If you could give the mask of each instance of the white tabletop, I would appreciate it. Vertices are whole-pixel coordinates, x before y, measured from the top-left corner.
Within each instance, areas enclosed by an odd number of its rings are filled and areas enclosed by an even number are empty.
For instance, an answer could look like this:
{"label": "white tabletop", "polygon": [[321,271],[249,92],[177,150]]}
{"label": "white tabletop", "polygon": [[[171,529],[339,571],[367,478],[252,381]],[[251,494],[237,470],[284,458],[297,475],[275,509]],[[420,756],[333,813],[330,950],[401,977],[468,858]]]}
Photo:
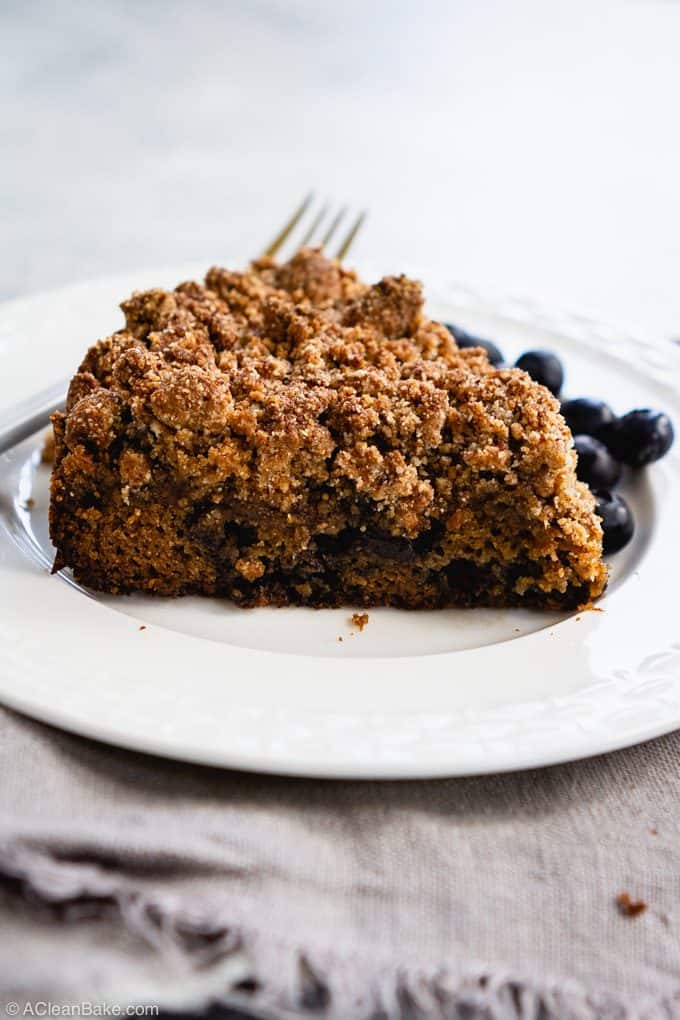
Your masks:
{"label": "white tabletop", "polygon": [[9,2],[0,18],[0,82],[4,101],[2,154],[3,242],[0,248],[0,296],[7,297],[94,276],[157,264],[218,261],[234,250],[255,252],[310,185],[333,198],[369,207],[370,221],[355,254],[390,271],[409,263],[445,268],[452,278],[629,323],[660,337],[680,334],[680,134],[678,130],[680,4],[661,0],[456,0],[346,0],[341,5],[303,0],[67,4]]}

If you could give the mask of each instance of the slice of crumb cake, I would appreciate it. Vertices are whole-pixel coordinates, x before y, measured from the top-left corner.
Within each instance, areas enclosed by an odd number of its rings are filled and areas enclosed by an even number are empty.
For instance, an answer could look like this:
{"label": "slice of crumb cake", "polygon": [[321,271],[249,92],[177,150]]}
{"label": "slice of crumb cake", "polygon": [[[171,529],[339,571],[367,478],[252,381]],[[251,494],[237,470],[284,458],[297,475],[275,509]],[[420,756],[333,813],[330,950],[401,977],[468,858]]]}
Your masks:
{"label": "slice of crumb cake", "polygon": [[388,277],[370,287],[316,250],[302,250],[284,266],[262,259],[244,273],[212,268],[203,284],[183,283],[173,292],[154,290],[135,294],[123,304],[126,327],[91,347],[71,384],[66,411],[55,416],[56,458],[51,488],[50,532],[57,551],[55,568],[70,567],[81,584],[109,592],[201,593],[228,597],[243,605],[523,606],[572,609],[598,597],[606,583],[601,530],[590,491],[576,479],[572,437],[551,394],[517,369],[494,369],[480,349],[459,350],[446,328],[423,315],[420,284],[404,277]]}

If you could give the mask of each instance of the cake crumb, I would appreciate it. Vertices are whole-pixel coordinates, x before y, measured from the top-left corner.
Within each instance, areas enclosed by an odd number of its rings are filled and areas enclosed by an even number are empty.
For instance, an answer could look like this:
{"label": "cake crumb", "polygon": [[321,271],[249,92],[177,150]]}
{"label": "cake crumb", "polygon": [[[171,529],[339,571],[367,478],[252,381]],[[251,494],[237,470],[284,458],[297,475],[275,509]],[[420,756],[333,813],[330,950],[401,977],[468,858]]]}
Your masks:
{"label": "cake crumb", "polygon": [[353,625],[357,628],[359,632],[362,632],[368,623],[369,621],[369,617],[368,613],[358,613],[356,612],[352,614],[351,621]]}
{"label": "cake crumb", "polygon": [[636,917],[645,911],[648,905],[644,900],[633,900],[628,892],[624,891],[616,897],[616,903],[620,913],[624,916],[630,918]]}
{"label": "cake crumb", "polygon": [[659,835],[658,834],[658,830],[655,826],[651,826],[649,830],[650,835],[655,836]]}
{"label": "cake crumb", "polygon": [[24,501],[24,509],[29,510],[33,509],[35,506],[35,501],[33,498],[29,498]]}
{"label": "cake crumb", "polygon": [[41,453],[41,462],[46,465],[53,465],[55,461],[55,441],[54,432],[51,427],[44,437]]}
{"label": "cake crumb", "polygon": [[338,636],[337,641],[339,642],[343,642],[343,638],[342,636]]}
{"label": "cake crumb", "polygon": [[146,625],[140,625],[139,628],[140,631],[143,631],[147,629]]}

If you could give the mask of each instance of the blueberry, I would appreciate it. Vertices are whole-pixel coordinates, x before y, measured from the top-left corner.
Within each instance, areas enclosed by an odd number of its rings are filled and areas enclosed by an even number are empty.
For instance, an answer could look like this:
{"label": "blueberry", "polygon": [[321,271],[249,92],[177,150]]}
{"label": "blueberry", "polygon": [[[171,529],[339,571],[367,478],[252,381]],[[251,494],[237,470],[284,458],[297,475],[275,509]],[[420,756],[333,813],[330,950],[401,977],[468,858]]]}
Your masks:
{"label": "blueberry", "polygon": [[587,435],[592,436],[597,435],[599,430],[613,421],[615,416],[609,405],[602,401],[591,398],[575,398],[562,403],[561,411],[569,427],[574,435]]}
{"label": "blueberry", "polygon": [[517,360],[516,367],[524,370],[537,382],[547,387],[555,396],[559,395],[564,379],[563,367],[560,360],[553,352],[545,350],[533,350],[525,353]]}
{"label": "blueberry", "polygon": [[657,460],[667,453],[674,441],[674,431],[670,418],[664,413],[646,409],[635,409],[599,429],[598,436],[605,444],[616,459],[633,467],[641,467]]}
{"label": "blueberry", "polygon": [[574,444],[578,456],[577,469],[577,477],[593,489],[606,489],[616,485],[621,475],[621,466],[614,458],[603,443],[589,435],[575,435]]}
{"label": "blueberry", "polygon": [[456,341],[458,347],[462,349],[476,347],[484,349],[491,364],[497,366],[503,362],[503,355],[498,346],[491,341],[477,337],[469,333],[460,327],[450,323],[444,324]]}
{"label": "blueberry", "polygon": [[635,528],[633,516],[629,506],[622,497],[607,490],[600,490],[595,493],[596,503],[596,513],[601,519],[603,531],[603,553],[608,554],[616,552],[623,548],[632,538]]}

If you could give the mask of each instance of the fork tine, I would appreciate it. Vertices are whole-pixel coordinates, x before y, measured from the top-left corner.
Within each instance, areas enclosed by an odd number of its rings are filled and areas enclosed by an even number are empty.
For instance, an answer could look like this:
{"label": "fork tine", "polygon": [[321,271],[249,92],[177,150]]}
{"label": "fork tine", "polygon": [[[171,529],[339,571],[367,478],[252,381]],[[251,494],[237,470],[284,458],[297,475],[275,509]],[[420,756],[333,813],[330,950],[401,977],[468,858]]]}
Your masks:
{"label": "fork tine", "polygon": [[311,191],[303,201],[263,253],[263,257],[273,257],[278,251],[300,220],[313,200],[314,195]]}
{"label": "fork tine", "polygon": [[333,219],[321,242],[321,247],[324,248],[329,244],[339,225],[343,219],[347,211],[346,205],[341,208]]}
{"label": "fork tine", "polygon": [[308,245],[322,222],[325,218],[328,212],[330,207],[328,203],[325,203],[315,217],[311,225],[300,242],[301,247]]}
{"label": "fork tine", "polygon": [[336,254],[335,258],[340,262],[348,254],[349,250],[362,226],[367,214],[366,211],[362,211],[354,222]]}

